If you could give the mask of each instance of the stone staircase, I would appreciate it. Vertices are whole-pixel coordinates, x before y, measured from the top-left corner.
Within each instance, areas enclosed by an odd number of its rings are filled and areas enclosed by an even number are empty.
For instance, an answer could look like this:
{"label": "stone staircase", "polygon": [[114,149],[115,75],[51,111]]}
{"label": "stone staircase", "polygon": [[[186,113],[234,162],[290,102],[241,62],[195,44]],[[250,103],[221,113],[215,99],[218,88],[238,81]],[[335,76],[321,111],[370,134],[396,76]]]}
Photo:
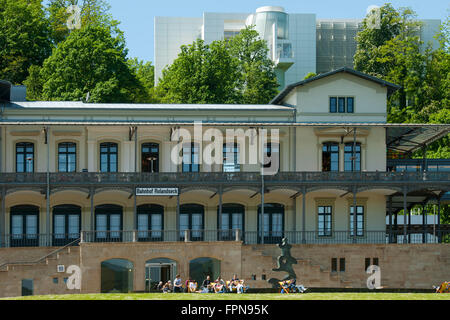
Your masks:
{"label": "stone staircase", "polygon": [[[1,296],[17,296],[21,295],[21,288],[20,284],[22,279],[34,279],[35,294],[60,294],[73,293],[68,290],[64,282],[64,278],[71,276],[65,272],[58,272],[57,265],[64,265],[66,272],[68,265],[79,265],[80,253],[80,248],[72,243],[63,247],[57,249],[37,259],[28,261],[13,261],[0,264],[0,284],[1,288],[0,293]],[[58,279],[58,284],[52,281],[56,278]]]}
{"label": "stone staircase", "polygon": [[[297,264],[292,265],[297,277],[297,283],[302,284],[306,287],[346,288],[351,288],[353,283],[344,277],[343,273],[333,272],[319,263],[307,257],[303,258],[299,258],[292,254],[297,261]],[[257,256],[252,256],[252,260],[260,260],[260,265],[270,265],[274,268],[276,268],[276,262],[277,258],[280,254],[280,249],[274,246],[252,246],[252,250]],[[272,277],[280,279],[284,277],[286,273],[282,272],[275,272],[271,270],[267,273],[267,280]],[[269,258],[271,262],[268,261]]]}

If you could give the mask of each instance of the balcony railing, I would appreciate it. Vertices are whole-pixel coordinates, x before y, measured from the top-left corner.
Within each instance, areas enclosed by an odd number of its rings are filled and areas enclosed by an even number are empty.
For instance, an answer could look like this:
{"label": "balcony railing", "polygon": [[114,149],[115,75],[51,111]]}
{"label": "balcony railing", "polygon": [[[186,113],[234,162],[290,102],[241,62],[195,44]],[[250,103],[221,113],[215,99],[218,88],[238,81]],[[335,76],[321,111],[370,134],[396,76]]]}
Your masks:
{"label": "balcony railing", "polygon": [[[49,173],[49,183],[54,186],[72,186],[87,187],[101,184],[102,186],[109,185],[119,186],[128,185],[153,185],[157,186],[170,185],[190,185],[195,184],[210,185],[228,183],[244,185],[251,185],[260,184],[261,176],[259,172],[237,172],[231,173],[219,172],[172,173]],[[274,175],[265,175],[264,179],[266,184],[275,184],[279,183],[291,185],[305,184],[309,185],[332,184],[373,183],[373,184],[428,183],[450,184],[450,172],[380,172],[280,172]],[[0,173],[0,185],[7,186],[41,186],[47,184],[47,173]]]}
{"label": "balcony railing", "polygon": [[[153,230],[125,231],[121,230],[115,231],[83,231],[79,234],[24,234],[6,235],[1,238],[1,247],[33,247],[64,246],[79,238],[81,243],[122,243],[145,242],[188,242],[203,241],[207,242],[228,241],[237,241],[246,244],[278,244],[285,236],[291,244],[354,244],[421,243],[450,243],[450,231],[446,229],[437,229],[432,233],[421,233],[408,231],[405,239],[403,231],[399,230],[394,231],[390,234],[386,231],[365,231],[360,235],[354,237],[352,231],[332,231],[328,236],[323,236],[317,231],[274,231],[261,233],[256,231],[226,230]],[[78,245],[77,241],[70,245]]]}

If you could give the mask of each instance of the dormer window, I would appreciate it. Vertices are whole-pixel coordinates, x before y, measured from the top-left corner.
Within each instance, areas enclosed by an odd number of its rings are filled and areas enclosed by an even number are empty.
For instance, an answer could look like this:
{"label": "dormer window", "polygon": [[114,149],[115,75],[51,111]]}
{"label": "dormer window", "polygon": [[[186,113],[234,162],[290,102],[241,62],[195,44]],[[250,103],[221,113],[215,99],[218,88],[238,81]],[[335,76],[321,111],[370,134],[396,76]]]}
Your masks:
{"label": "dormer window", "polygon": [[329,102],[329,107],[330,113],[354,113],[354,97],[330,97]]}

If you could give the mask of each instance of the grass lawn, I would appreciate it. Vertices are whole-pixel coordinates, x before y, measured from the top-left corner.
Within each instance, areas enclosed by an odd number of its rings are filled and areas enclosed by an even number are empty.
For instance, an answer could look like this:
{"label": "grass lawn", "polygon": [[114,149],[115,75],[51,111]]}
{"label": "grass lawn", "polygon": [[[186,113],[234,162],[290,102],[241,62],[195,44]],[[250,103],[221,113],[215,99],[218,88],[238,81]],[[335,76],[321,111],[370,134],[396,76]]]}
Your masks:
{"label": "grass lawn", "polygon": [[7,298],[1,300],[450,300],[450,294],[422,293],[375,293],[316,293],[294,294],[276,294],[272,293],[260,294],[205,294],[197,293],[185,294],[181,293],[177,294],[147,293],[125,294],[81,294],[32,296]]}

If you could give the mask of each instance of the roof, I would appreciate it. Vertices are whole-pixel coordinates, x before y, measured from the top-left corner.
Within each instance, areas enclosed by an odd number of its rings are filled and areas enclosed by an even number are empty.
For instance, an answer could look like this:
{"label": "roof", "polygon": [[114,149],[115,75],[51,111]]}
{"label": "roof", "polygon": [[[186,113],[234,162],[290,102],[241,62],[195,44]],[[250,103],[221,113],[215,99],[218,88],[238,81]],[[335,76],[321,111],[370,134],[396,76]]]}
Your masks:
{"label": "roof", "polygon": [[317,80],[339,73],[348,73],[354,75],[363,79],[371,81],[379,84],[388,88],[388,95],[392,94],[395,91],[402,87],[373,76],[363,73],[347,67],[343,67],[326,73],[320,74],[314,77],[297,82],[289,85],[284,88],[275,98],[270,101],[271,104],[280,104],[285,97],[294,89],[299,86],[304,85]]}
{"label": "roof", "polygon": [[421,126],[388,127],[387,129],[386,140],[387,148],[391,150],[403,153],[411,153],[449,134],[450,130],[450,125],[419,125]]}
{"label": "roof", "polygon": [[85,103],[81,101],[27,101],[25,102],[12,102],[8,104],[7,108],[26,109],[42,109],[81,110],[134,110],[206,110],[253,110],[264,111],[279,110],[292,112],[295,108],[291,107],[270,104],[260,105],[254,104],[250,105],[240,104],[147,104],[125,103]]}

